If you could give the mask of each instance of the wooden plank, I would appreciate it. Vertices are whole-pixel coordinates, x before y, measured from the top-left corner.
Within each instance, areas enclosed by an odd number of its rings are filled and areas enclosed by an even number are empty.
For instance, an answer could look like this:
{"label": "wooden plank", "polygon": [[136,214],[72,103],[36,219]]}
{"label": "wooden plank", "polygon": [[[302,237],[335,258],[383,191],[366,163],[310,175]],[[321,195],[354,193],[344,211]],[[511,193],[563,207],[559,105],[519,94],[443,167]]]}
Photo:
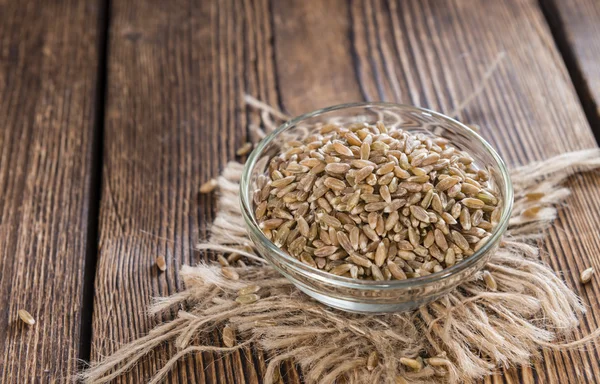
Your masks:
{"label": "wooden plank", "polygon": [[[94,213],[93,167],[98,68],[99,62],[99,39],[102,34],[100,17],[104,4],[99,1],[65,1],[45,2],[43,6],[34,1],[0,1],[0,352],[0,383],[46,383],[63,381],[76,372],[78,358],[85,355],[85,347],[80,347],[84,294],[84,271],[88,246],[95,241],[93,231]],[[18,309],[28,310],[36,320],[35,325],[27,326],[18,319]]]}
{"label": "wooden plank", "polygon": [[[451,1],[358,2],[326,1],[241,1],[204,2],[196,7],[182,1],[166,2],[116,2],[112,11],[107,116],[101,214],[101,248],[98,265],[94,319],[93,358],[112,352],[122,343],[147,332],[159,319],[150,319],[143,313],[152,295],[170,294],[182,286],[175,271],[182,265],[200,259],[190,248],[206,234],[206,227],[213,218],[213,197],[197,195],[198,187],[234,156],[235,148],[246,140],[244,126],[257,117],[244,109],[240,96],[244,91],[296,114],[327,105],[362,99],[383,99],[420,105],[449,112],[476,87],[487,67],[504,50],[507,56],[480,97],[472,102],[460,118],[484,126],[484,134],[510,163],[522,163],[570,150],[594,145],[593,137],[537,3],[519,0],[500,2],[455,0]],[[581,332],[586,333],[600,322],[598,289],[594,284],[582,288],[575,282],[578,271],[589,264],[599,267],[597,226],[598,176],[578,176],[569,184],[575,192],[555,227],[548,232],[546,260],[574,286],[590,306],[590,315]],[[257,382],[265,368],[261,356],[219,358],[201,353],[176,366],[168,382]],[[532,368],[509,370],[487,382],[511,382],[576,383],[578,372],[591,380],[600,373],[595,352],[546,353]],[[170,345],[151,355],[118,382],[145,381],[168,356]],[[169,265],[167,272],[159,275],[153,265],[156,255],[166,255]],[[288,382],[300,382],[301,376],[288,364]],[[218,335],[209,335],[217,345]]]}
{"label": "wooden plank", "polygon": [[[446,2],[434,1],[368,1],[352,2],[349,10],[340,4],[320,4],[326,11],[304,1],[296,1],[291,4],[274,3],[275,35],[277,59],[278,81],[283,106],[293,115],[324,106],[349,101],[348,94],[354,95],[357,83],[365,99],[393,101],[417,105],[449,113],[476,88],[489,65],[503,52],[506,56],[487,88],[460,116],[461,120],[482,125],[484,135],[510,164],[520,164],[572,150],[594,146],[595,142],[559,53],[554,48],[551,36],[540,9],[535,2],[514,0],[501,2],[455,0]],[[577,282],[577,272],[588,266],[600,265],[598,231],[600,218],[597,214],[600,180],[597,175],[587,174],[573,179],[569,184],[575,194],[568,200],[569,208],[562,211],[556,224],[547,234],[545,259],[557,270],[562,271],[568,283],[576,289],[590,307],[590,313],[582,325],[582,334],[595,329],[600,321],[600,304],[597,284],[582,288]],[[588,352],[546,353],[532,368],[510,369],[486,380],[493,383],[507,382],[578,383],[600,377],[597,355],[593,350]],[[332,22],[331,14],[346,21],[350,41],[340,38],[337,51],[327,58],[329,70],[314,71],[310,66],[289,70],[286,61],[293,51],[310,52],[313,44],[335,46],[318,27]],[[337,70],[354,63],[355,81]],[[345,79],[347,94],[328,88],[328,84],[336,84]],[[308,23],[304,30],[296,27]],[[294,93],[286,92],[293,87]]]}
{"label": "wooden plank", "polygon": [[596,0],[542,0],[541,4],[549,21],[551,28],[574,82],[580,98],[596,136],[600,135],[600,67],[598,63],[600,59],[600,2]]}
{"label": "wooden plank", "polygon": [[[198,195],[200,185],[219,174],[226,162],[234,158],[236,149],[247,141],[245,129],[248,119],[258,120],[257,114],[246,114],[242,98],[245,91],[271,103],[277,102],[271,44],[268,1],[209,1],[205,2],[136,0],[113,3],[111,13],[102,198],[100,210],[100,242],[95,291],[92,360],[113,351],[123,343],[147,332],[159,319],[148,318],[146,311],[152,296],[172,294],[183,287],[177,272],[182,265],[197,262],[201,256],[191,250],[200,238],[204,238],[214,217],[215,195]],[[265,370],[263,354],[247,351],[223,357],[210,353],[192,355],[168,378],[172,383],[257,383]],[[174,350],[172,346],[164,346],[118,382],[145,382]],[[159,255],[165,256],[168,265],[166,273],[158,273],[153,261]],[[215,331],[206,337],[215,345],[220,344],[220,335]]]}

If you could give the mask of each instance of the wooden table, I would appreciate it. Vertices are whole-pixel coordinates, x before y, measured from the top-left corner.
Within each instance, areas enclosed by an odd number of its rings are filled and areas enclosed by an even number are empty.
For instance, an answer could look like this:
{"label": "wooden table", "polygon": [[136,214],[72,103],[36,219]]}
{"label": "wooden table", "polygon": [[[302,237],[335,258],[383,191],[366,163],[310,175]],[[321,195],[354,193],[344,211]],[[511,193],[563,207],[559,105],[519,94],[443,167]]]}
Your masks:
{"label": "wooden table", "polygon": [[[214,219],[214,197],[198,194],[199,185],[218,173],[247,137],[246,125],[259,119],[258,115],[244,106],[242,96],[245,92],[295,115],[327,105],[360,100],[386,100],[418,105],[445,112],[453,110],[479,83],[489,65],[503,51],[506,56],[482,93],[460,116],[463,121],[480,124],[484,135],[510,164],[520,164],[568,151],[596,146],[593,132],[600,133],[600,3],[596,0],[437,0],[417,1],[266,0],[150,1],[66,0],[45,2],[0,0],[0,352],[0,383],[63,383],[78,369],[77,359],[96,360],[148,331],[158,320],[143,313],[153,296],[172,294],[183,286],[177,269],[205,257],[192,249]],[[600,176],[596,173],[573,177],[568,184],[574,190],[554,227],[547,232],[544,258],[578,292],[589,307],[589,315],[582,320],[581,335],[600,326],[600,279],[584,287],[576,282],[579,271],[591,265],[600,271]],[[504,369],[485,383],[596,383],[600,378],[598,344],[595,351],[546,352],[531,367]],[[210,353],[192,355],[169,376],[172,383],[260,383],[267,357],[257,351],[247,350],[221,358]],[[166,345],[117,382],[143,383],[174,348]],[[286,382],[301,382],[302,373],[290,362],[283,369]],[[18,321],[17,310],[26,308],[38,321],[30,328]],[[153,264],[158,254],[167,258],[168,271],[159,274]]]}

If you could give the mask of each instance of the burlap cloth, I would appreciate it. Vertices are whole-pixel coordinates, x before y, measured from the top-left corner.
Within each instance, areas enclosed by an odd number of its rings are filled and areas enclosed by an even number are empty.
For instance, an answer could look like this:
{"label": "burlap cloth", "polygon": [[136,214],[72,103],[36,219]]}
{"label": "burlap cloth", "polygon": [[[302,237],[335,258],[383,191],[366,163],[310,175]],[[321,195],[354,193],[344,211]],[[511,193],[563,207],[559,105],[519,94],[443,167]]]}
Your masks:
{"label": "burlap cloth", "polygon": [[[539,242],[545,230],[557,216],[556,208],[571,192],[561,185],[571,174],[600,167],[600,150],[594,149],[564,154],[544,161],[512,169],[511,176],[515,194],[514,209],[504,240],[485,268],[496,280],[497,290],[489,290],[480,273],[447,296],[412,312],[381,315],[352,314],[328,308],[303,294],[269,266],[255,253],[247,236],[239,204],[239,181],[243,166],[236,162],[228,163],[218,180],[218,209],[208,242],[200,244],[199,248],[226,253],[235,252],[244,255],[249,267],[236,269],[241,278],[236,281],[224,278],[217,264],[203,264],[183,267],[180,273],[185,283],[186,290],[169,297],[156,299],[150,313],[178,311],[175,318],[154,328],[149,334],[130,343],[83,372],[80,377],[85,383],[106,383],[124,373],[155,348],[165,342],[173,342],[179,351],[152,377],[151,383],[160,382],[178,361],[187,354],[208,351],[228,353],[248,344],[266,350],[271,357],[264,379],[265,383],[272,383],[283,360],[292,359],[302,368],[304,380],[309,383],[407,383],[436,382],[461,383],[489,375],[500,366],[526,365],[543,349],[564,349],[581,347],[600,334],[596,331],[582,339],[572,341],[573,330],[579,325],[577,316],[586,310],[576,294],[539,257]],[[287,118],[282,113],[247,96],[246,102],[262,111],[262,126],[250,126],[254,139],[258,140],[276,126],[273,120]],[[231,348],[206,345],[205,333],[222,329],[226,324],[237,331],[237,345]],[[237,290],[249,285],[259,285],[261,300],[243,306],[235,302]],[[416,358],[425,358],[424,368],[416,372],[399,363],[401,357]],[[367,369],[367,357],[376,350],[379,364],[372,370]],[[541,209],[534,215],[521,213],[535,206]]]}

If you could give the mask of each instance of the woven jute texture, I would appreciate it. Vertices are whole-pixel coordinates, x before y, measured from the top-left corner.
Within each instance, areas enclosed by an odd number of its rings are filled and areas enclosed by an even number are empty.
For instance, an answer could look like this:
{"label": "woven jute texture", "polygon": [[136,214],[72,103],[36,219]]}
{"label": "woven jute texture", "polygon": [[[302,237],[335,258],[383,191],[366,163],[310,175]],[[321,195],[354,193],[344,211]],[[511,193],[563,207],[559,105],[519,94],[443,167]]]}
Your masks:
{"label": "woven jute texture", "polygon": [[[443,298],[411,312],[381,315],[352,314],[326,307],[299,291],[255,253],[246,232],[239,203],[239,182],[244,165],[236,162],[228,163],[218,180],[218,200],[217,213],[208,241],[200,244],[198,248],[224,253],[236,252],[246,257],[247,268],[236,268],[240,280],[226,279],[216,263],[182,267],[180,274],[185,283],[185,290],[169,297],[156,299],[150,313],[177,313],[172,320],[157,326],[146,335],[126,345],[103,360],[90,366],[80,377],[85,383],[103,383],[111,381],[131,368],[153,349],[164,343],[174,343],[178,351],[156,373],[150,382],[159,383],[181,358],[189,354],[205,351],[228,353],[247,345],[266,350],[271,357],[263,382],[272,384],[279,371],[279,363],[290,358],[301,367],[304,379],[309,383],[427,383],[431,382],[462,383],[488,375],[501,366],[526,365],[544,349],[582,348],[600,334],[596,331],[581,339],[573,340],[573,331],[579,326],[578,316],[586,311],[579,298],[539,256],[539,247],[544,231],[556,218],[557,208],[571,192],[561,184],[571,175],[600,167],[600,150],[595,149],[563,154],[553,158],[512,169],[511,175],[515,196],[513,213],[502,243],[485,267],[498,286],[494,291],[484,281],[482,271]],[[247,96],[245,101],[262,112],[262,125],[249,127],[257,141],[276,126],[274,121],[287,118],[282,113]],[[206,334],[215,330],[222,331],[226,325],[236,330],[237,345],[229,348],[207,345]],[[253,303],[243,305],[236,303],[237,291],[250,285],[258,285],[260,299]],[[401,357],[423,361],[423,368],[417,371],[401,363]],[[367,367],[367,359],[376,350],[376,367]],[[521,213],[535,206],[540,208],[535,215]]]}

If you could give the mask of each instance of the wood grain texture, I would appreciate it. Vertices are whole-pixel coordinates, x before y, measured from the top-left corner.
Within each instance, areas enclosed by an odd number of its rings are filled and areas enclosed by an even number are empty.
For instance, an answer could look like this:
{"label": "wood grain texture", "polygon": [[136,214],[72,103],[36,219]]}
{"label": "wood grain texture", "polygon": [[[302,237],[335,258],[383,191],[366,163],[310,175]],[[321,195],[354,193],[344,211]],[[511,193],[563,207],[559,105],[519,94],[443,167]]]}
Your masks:
{"label": "wood grain texture", "polygon": [[549,21],[553,33],[576,86],[580,98],[597,138],[600,134],[600,65],[597,65],[600,61],[600,2],[596,0],[541,0],[541,4]]}
{"label": "wood grain texture", "polygon": [[[214,217],[215,195],[199,195],[199,187],[210,178],[217,176],[227,161],[234,158],[236,149],[247,141],[245,129],[249,120],[258,121],[257,114],[246,113],[242,98],[245,91],[276,105],[277,99],[274,77],[268,2],[264,1],[172,2],[138,0],[113,3],[111,12],[102,197],[100,212],[100,250],[98,258],[94,307],[92,360],[111,352],[122,344],[148,332],[161,319],[148,317],[145,311],[153,296],[170,295],[183,287],[177,272],[183,264],[192,264],[207,256],[193,252],[194,245],[207,235],[207,229]],[[175,383],[258,383],[266,370],[262,353],[247,350],[222,357],[211,353],[190,355],[168,379]],[[164,346],[118,382],[145,382],[174,352],[173,346]],[[159,273],[153,262],[159,254],[167,259],[167,272]],[[220,331],[206,334],[209,344],[221,345]]]}
{"label": "wood grain texture", "polygon": [[[298,76],[283,65],[279,54],[277,64],[282,104],[293,115],[315,108],[347,101],[345,96],[335,92],[319,92],[328,88],[325,78],[338,79],[337,68],[343,68],[352,58],[356,72],[355,78],[365,99],[384,100],[417,105],[448,113],[454,110],[477,86],[489,66],[502,51],[507,55],[485,90],[459,117],[464,121],[482,125],[484,137],[492,142],[509,164],[522,164],[571,150],[594,146],[595,142],[561,58],[556,50],[542,14],[536,3],[531,1],[447,1],[352,1],[348,8],[340,6],[327,12],[317,11],[306,19],[322,16],[315,24],[325,25],[331,22],[331,14],[345,19],[350,43],[348,51],[333,56],[339,61],[328,64],[336,69],[297,81]],[[568,202],[569,208],[562,211],[556,224],[547,234],[545,259],[557,270],[562,271],[568,283],[576,289],[590,307],[590,313],[582,325],[582,333],[586,334],[598,326],[600,311],[596,285],[590,285],[583,288],[577,283],[577,273],[587,266],[600,264],[597,213],[600,179],[597,175],[588,174],[574,178],[569,184],[575,193]],[[565,383],[595,382],[600,372],[596,351],[587,352],[547,353],[530,368],[510,369],[490,378],[486,382],[516,382]],[[302,35],[288,20],[294,19],[296,10],[288,4],[274,7],[275,20],[276,52],[298,46],[308,49],[313,32],[308,27]],[[347,88],[350,93],[356,86],[346,77]],[[298,7],[309,9],[305,2],[298,1]],[[285,90],[294,87],[296,93],[289,95]],[[348,46],[348,41],[341,41],[340,46]],[[308,68],[303,73],[312,74],[312,70]]]}
{"label": "wood grain texture", "polygon": [[[345,55],[335,55],[341,61],[331,67],[343,66],[351,56],[355,59],[356,77],[364,98],[413,104],[449,113],[476,88],[487,67],[502,51],[507,57],[492,78],[488,87],[460,116],[463,121],[480,124],[484,135],[510,164],[521,164],[567,151],[595,145],[595,141],[579,105],[568,75],[554,46],[540,9],[531,1],[488,2],[484,1],[412,1],[402,2],[367,1],[351,3],[349,11],[340,7],[336,13],[349,16],[349,35],[352,41],[351,50]],[[590,313],[581,326],[584,334],[597,327],[600,316],[597,288],[592,285],[581,288],[577,282],[577,273],[587,266],[600,264],[597,209],[599,177],[589,174],[574,178],[570,184],[575,194],[568,202],[570,208],[562,211],[554,228],[548,232],[545,258],[555,269],[563,272],[567,282],[579,292],[590,307]],[[487,382],[520,382],[565,383],[594,382],[600,371],[595,350],[589,352],[547,353],[532,368],[512,369],[487,380]],[[330,93],[311,92],[320,78],[304,78],[296,94],[288,97],[285,91],[290,83],[297,83],[295,75],[287,72],[278,60],[278,73],[283,105],[294,115],[312,108],[347,101]],[[304,43],[310,35],[308,31],[304,34],[293,33],[294,40],[282,42],[288,47]],[[287,22],[275,25],[275,36],[285,35],[290,27]],[[282,7],[273,12],[288,12],[292,7]],[[281,20],[289,20],[292,15],[287,13]],[[328,88],[321,81],[318,88]],[[336,71],[331,71],[330,76],[336,77]]]}
{"label": "wood grain texture", "polygon": [[[143,313],[152,296],[173,293],[182,286],[176,272],[182,264],[195,262],[202,257],[191,250],[198,238],[203,238],[214,215],[214,197],[197,195],[198,187],[234,156],[235,148],[245,141],[247,122],[256,122],[258,117],[243,107],[240,94],[246,92],[295,114],[328,105],[361,99],[399,101],[450,113],[478,85],[488,66],[502,51],[507,55],[483,92],[459,117],[464,121],[481,124],[484,134],[510,164],[521,164],[571,150],[595,146],[593,136],[539,6],[533,0],[371,1],[257,1],[202,2],[193,6],[183,1],[165,2],[116,2],[112,11],[101,216],[101,233],[94,314],[93,360],[114,350],[121,344],[147,332],[159,319],[150,318]],[[581,294],[591,311],[582,324],[582,335],[600,324],[600,304],[597,283],[581,287],[577,282],[578,271],[590,265],[600,269],[598,226],[599,176],[589,174],[575,177],[568,183],[574,192],[554,227],[547,232],[544,258]],[[485,381],[491,383],[569,383],[594,382],[600,373],[596,351],[547,352],[531,367],[507,370]],[[171,373],[168,382],[261,382],[265,355],[247,352],[222,358],[206,353],[192,356]],[[119,382],[139,382],[147,379],[173,350],[169,345],[151,355]],[[169,265],[166,273],[158,273],[153,265],[156,255],[165,255]],[[290,364],[283,368],[288,382],[301,382],[301,374]],[[212,333],[206,337],[218,345],[220,335]]]}
{"label": "wood grain texture", "polygon": [[[76,370],[80,346],[84,271],[88,241],[90,204],[93,194],[91,190],[94,131],[96,106],[100,1],[64,1],[46,2],[43,7],[35,1],[0,1],[0,352],[0,383],[38,383],[65,382]],[[29,311],[37,322],[28,327],[18,319],[17,312],[20,308]]]}

